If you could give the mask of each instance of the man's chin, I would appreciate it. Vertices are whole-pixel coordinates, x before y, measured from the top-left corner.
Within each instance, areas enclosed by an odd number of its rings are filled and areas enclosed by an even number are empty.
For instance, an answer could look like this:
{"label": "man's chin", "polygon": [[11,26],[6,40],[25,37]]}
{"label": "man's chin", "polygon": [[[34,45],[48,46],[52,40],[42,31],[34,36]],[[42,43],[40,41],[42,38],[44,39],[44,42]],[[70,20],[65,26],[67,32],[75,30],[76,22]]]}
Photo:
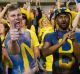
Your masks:
{"label": "man's chin", "polygon": [[16,29],[20,30],[20,27],[16,27]]}
{"label": "man's chin", "polygon": [[67,30],[69,28],[65,27],[62,27],[63,30]]}

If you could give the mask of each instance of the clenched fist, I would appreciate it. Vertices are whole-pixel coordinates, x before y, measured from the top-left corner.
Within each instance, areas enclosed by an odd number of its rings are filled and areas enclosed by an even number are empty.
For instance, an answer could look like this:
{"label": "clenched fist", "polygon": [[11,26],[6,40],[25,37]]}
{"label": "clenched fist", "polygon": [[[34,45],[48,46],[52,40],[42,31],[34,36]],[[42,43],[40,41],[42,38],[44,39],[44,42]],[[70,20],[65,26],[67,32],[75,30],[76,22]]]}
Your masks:
{"label": "clenched fist", "polygon": [[10,34],[11,40],[14,40],[15,41],[19,39],[19,33],[17,29],[10,29]]}

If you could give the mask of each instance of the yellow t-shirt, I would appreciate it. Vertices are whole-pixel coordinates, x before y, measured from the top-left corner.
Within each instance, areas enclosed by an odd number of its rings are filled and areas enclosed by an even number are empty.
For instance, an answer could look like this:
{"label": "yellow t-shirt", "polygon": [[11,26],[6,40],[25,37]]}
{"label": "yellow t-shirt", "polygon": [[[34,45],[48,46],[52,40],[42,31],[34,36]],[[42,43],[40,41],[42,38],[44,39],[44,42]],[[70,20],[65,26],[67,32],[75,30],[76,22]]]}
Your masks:
{"label": "yellow t-shirt", "polygon": [[77,14],[78,13],[74,11],[70,11],[70,12],[72,16],[72,21],[74,19]]}
{"label": "yellow t-shirt", "polygon": [[30,30],[27,30],[30,32],[31,36],[31,44],[34,46],[39,46],[39,42],[37,37],[35,33],[36,32],[34,32]]}
{"label": "yellow t-shirt", "polygon": [[[51,32],[54,32],[53,28],[52,27],[50,27],[46,29],[43,28],[43,29],[41,29],[40,36],[41,36],[41,43],[40,46],[43,46],[44,38],[47,33],[51,33]],[[46,62],[45,61],[46,69],[47,71],[52,71],[52,64],[53,64],[53,55],[50,55],[46,57]],[[42,33],[41,33],[42,32]],[[42,34],[42,35],[41,34]]]}
{"label": "yellow t-shirt", "polygon": [[33,24],[30,29],[32,31],[36,33],[35,26]]}

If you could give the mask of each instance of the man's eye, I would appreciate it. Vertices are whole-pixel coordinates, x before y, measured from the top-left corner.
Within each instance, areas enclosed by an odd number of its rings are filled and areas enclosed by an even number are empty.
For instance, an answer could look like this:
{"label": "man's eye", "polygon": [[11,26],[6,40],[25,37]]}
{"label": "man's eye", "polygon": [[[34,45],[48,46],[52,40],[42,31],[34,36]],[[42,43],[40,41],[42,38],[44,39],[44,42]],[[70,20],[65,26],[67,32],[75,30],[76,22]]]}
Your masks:
{"label": "man's eye", "polygon": [[18,16],[21,16],[21,14],[18,14]]}
{"label": "man's eye", "polygon": [[11,17],[15,17],[15,15],[11,15]]}

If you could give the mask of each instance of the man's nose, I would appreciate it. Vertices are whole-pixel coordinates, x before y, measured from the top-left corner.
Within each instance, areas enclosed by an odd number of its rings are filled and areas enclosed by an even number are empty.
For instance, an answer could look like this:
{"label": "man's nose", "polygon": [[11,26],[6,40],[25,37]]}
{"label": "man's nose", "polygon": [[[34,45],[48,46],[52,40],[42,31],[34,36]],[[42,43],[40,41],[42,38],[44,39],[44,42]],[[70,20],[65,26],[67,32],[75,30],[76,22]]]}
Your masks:
{"label": "man's nose", "polygon": [[66,21],[65,17],[63,17],[62,20],[65,21]]}
{"label": "man's nose", "polygon": [[16,14],[15,19],[19,19],[19,18]]}

